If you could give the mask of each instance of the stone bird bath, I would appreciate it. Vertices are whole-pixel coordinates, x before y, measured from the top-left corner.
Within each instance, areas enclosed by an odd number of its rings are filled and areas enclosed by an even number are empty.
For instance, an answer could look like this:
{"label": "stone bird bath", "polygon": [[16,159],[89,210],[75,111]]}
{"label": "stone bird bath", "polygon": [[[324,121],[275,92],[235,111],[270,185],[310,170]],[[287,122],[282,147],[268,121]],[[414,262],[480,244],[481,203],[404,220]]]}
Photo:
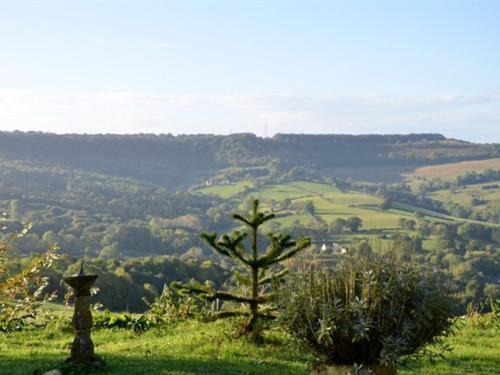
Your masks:
{"label": "stone bird bath", "polygon": [[74,290],[75,302],[74,313],[72,321],[74,340],[71,346],[71,355],[65,362],[72,364],[80,364],[98,368],[102,367],[104,363],[94,352],[94,346],[91,337],[91,332],[93,321],[90,306],[91,296],[90,289],[92,284],[94,283],[98,276],[94,274],[84,274],[84,263],[83,260],[78,275],[64,277],[63,280]]}

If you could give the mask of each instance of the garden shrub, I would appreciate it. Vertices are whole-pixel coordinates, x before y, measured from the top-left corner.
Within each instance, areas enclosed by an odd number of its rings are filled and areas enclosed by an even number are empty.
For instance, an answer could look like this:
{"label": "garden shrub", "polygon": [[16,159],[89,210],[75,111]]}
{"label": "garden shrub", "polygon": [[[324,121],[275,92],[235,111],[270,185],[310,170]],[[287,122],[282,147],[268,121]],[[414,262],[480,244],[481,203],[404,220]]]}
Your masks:
{"label": "garden shrub", "polygon": [[[279,293],[280,319],[281,323],[291,335],[314,352],[322,362],[329,364],[372,364],[393,365],[399,357],[419,354],[438,355],[449,349],[442,340],[450,331],[453,304],[451,296],[439,275],[411,262],[405,262],[392,255],[376,255],[370,254],[363,257],[340,256],[328,266],[312,262],[304,263],[298,266],[282,286]],[[431,343],[436,351],[426,349]]]}
{"label": "garden shrub", "polygon": [[[477,328],[486,330],[491,329],[500,330],[500,300],[489,299],[487,304],[483,304],[477,305],[470,303],[467,307],[467,312],[464,317],[468,325]],[[489,312],[481,312],[484,310]]]}
{"label": "garden shrub", "polygon": [[145,314],[152,320],[156,322],[169,323],[196,318],[205,319],[209,318],[210,310],[207,306],[208,302],[195,295],[192,295],[176,288],[166,285],[165,285],[161,295],[157,297],[149,307],[149,310]]}

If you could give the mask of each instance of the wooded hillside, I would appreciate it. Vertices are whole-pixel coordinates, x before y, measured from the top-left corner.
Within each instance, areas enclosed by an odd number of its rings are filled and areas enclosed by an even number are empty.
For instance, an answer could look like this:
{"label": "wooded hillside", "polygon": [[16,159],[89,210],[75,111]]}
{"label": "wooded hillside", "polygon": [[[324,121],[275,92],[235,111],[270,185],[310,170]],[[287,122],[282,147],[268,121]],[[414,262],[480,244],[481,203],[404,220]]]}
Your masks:
{"label": "wooded hillside", "polygon": [[412,166],[453,161],[490,158],[500,156],[500,145],[485,145],[447,139],[440,134],[391,135],[322,135],[278,134],[271,138],[261,138],[251,134],[237,134],[225,136],[213,135],[156,135],[148,134],[126,135],[60,135],[37,132],[0,132],[0,156],[12,160],[21,160],[129,178],[161,185],[175,189],[197,183],[223,169],[233,166],[244,167],[266,165],[273,160],[285,168],[302,167],[329,168],[336,167],[367,167]]}

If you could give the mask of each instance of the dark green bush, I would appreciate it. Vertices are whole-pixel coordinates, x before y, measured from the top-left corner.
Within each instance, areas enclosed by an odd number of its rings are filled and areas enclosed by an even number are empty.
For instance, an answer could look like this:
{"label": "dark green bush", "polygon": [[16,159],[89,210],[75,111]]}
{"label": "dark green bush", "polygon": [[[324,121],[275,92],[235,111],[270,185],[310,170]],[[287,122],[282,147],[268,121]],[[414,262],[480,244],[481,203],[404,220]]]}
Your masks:
{"label": "dark green bush", "polygon": [[134,316],[130,314],[126,313],[113,313],[108,310],[104,310],[101,314],[95,314],[94,319],[94,327],[98,329],[101,328],[129,328],[134,321]]}
{"label": "dark green bush", "polygon": [[448,349],[441,339],[450,332],[453,307],[452,299],[439,275],[409,262],[405,262],[393,256],[368,255],[364,257],[339,257],[328,267],[311,262],[300,265],[291,274],[279,292],[280,320],[284,327],[300,342],[313,350],[322,361],[331,364],[394,364],[399,357],[415,354],[432,354],[425,347],[432,343],[439,354]]}
{"label": "dark green bush", "polygon": [[113,313],[108,310],[105,310],[101,313],[94,315],[94,329],[129,329],[138,332],[143,332],[158,325],[159,322],[146,314],[137,315],[126,313]]}
{"label": "dark green bush", "polygon": [[156,298],[149,308],[144,314],[116,313],[111,312],[107,309],[94,315],[94,327],[97,329],[110,329],[114,328],[121,329],[130,329],[136,332],[142,332],[154,327],[171,324],[180,321],[193,318],[207,318],[209,311],[205,305],[207,301],[201,301],[198,297],[180,293],[178,290],[165,285],[162,294]]}
{"label": "dark green bush", "polygon": [[172,323],[193,318],[206,318],[209,313],[209,309],[206,306],[207,302],[202,300],[197,296],[190,295],[176,288],[173,288],[165,284],[162,294],[158,296],[150,306],[148,311],[142,315],[157,323]]}

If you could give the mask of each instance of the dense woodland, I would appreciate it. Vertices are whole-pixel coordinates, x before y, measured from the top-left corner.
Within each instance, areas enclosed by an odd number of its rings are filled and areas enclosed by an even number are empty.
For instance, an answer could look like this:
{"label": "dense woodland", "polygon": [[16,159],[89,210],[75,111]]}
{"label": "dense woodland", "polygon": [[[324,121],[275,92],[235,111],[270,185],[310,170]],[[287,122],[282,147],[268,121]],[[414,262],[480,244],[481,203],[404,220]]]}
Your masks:
{"label": "dense woodland", "polygon": [[156,183],[169,188],[187,187],[213,175],[220,170],[233,166],[240,167],[263,166],[272,161],[289,171],[294,167],[317,168],[384,166],[404,166],[495,157],[500,155],[500,147],[496,145],[480,145],[449,139],[437,134],[385,135],[302,135],[278,134],[271,138],[260,138],[252,134],[238,134],[226,136],[204,135],[187,135],[181,136],[144,134],[140,135],[59,135],[35,132],[24,133],[18,132],[0,132],[0,153],[13,160],[35,161],[35,162],[115,176],[131,178],[146,182]]}
{"label": "dense woodland", "polygon": [[[400,174],[418,166],[457,161],[500,157],[500,145],[475,144],[446,138],[436,134],[402,135],[277,135],[272,138],[260,138],[248,133],[226,136],[202,135],[183,136],[161,135],[59,135],[40,133],[0,132],[0,209],[5,212],[2,234],[6,236],[22,229],[30,221],[33,229],[9,248],[9,266],[12,273],[21,268],[26,256],[42,252],[53,243],[58,243],[63,255],[51,271],[51,287],[64,294],[60,279],[62,274],[73,272],[82,256],[89,259],[90,267],[99,274],[100,300],[110,309],[140,311],[161,292],[164,284],[171,281],[208,280],[215,285],[230,283],[232,263],[221,259],[203,245],[198,234],[202,231],[226,232],[234,228],[229,213],[248,210],[251,197],[264,187],[298,180],[319,182],[343,191],[364,192],[382,201],[375,209],[382,213],[395,207],[410,207],[415,217],[402,219],[397,231],[377,231],[363,226],[362,220],[353,215],[329,223],[323,219],[313,201],[278,199],[266,203],[270,209],[308,219],[307,223],[298,219],[278,228],[295,236],[310,236],[317,247],[333,238],[343,238],[346,247],[377,247],[372,243],[355,242],[359,233],[390,240],[391,246],[403,256],[418,255],[421,259],[448,270],[456,280],[457,294],[462,306],[500,295],[500,200],[485,201],[480,193],[499,191],[500,173],[496,170],[464,174],[451,181],[428,179],[411,184],[401,180]],[[227,185],[250,180],[250,184],[229,200],[215,194],[199,194],[200,188]],[[482,190],[467,201],[454,201],[447,198],[472,187]],[[360,179],[360,173],[370,168],[372,174]],[[434,245],[430,249],[424,244],[432,239]]]}

